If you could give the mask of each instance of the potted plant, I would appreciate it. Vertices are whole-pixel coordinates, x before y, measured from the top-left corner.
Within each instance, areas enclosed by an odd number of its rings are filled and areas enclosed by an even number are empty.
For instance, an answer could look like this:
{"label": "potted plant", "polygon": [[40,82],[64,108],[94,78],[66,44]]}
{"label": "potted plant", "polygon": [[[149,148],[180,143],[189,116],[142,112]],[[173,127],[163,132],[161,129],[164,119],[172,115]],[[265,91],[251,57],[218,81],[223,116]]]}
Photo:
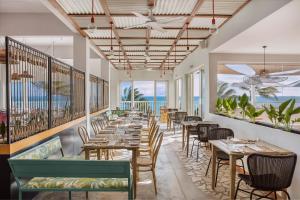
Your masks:
{"label": "potted plant", "polygon": [[238,103],[239,108],[241,108],[241,113],[244,120],[245,118],[247,105],[249,104],[249,100],[248,96],[244,93],[243,95],[238,97],[239,102]]}
{"label": "potted plant", "polygon": [[228,114],[231,118],[234,113],[237,107],[237,102],[235,98],[231,97],[228,98],[224,99],[223,99],[222,103],[223,107],[225,109],[227,116]]}
{"label": "potted plant", "polygon": [[258,117],[264,112],[266,111],[263,109],[261,109],[257,110],[252,104],[248,103],[248,105],[246,107],[245,113],[254,124],[255,122],[257,117]]}
{"label": "potted plant", "polygon": [[285,112],[284,111],[280,117],[280,119],[286,130],[289,131],[291,130],[291,126],[293,122],[292,119],[292,115],[299,114],[300,112],[300,107],[295,108],[295,104],[296,102],[294,98],[293,100],[289,101],[289,107],[286,107]]}
{"label": "potted plant", "polygon": [[265,106],[263,106],[267,114],[270,121],[271,121],[275,128],[278,128],[279,126],[278,118],[279,114],[279,110],[278,112],[275,107],[271,104],[270,103],[269,107]]}

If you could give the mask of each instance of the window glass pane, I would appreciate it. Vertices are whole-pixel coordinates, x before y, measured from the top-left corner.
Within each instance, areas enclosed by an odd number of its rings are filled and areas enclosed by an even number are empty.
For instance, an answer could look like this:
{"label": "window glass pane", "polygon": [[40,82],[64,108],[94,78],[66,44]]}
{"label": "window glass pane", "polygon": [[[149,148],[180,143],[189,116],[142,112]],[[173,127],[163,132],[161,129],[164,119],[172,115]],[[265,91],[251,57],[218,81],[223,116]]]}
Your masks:
{"label": "window glass pane", "polygon": [[197,116],[198,114],[199,116],[199,112],[200,96],[200,72],[198,71],[194,73],[193,74],[193,114]]}
{"label": "window glass pane", "polygon": [[121,82],[120,86],[120,90],[121,102],[120,109],[125,110],[131,109],[132,105],[131,107],[132,91],[131,93],[132,89],[132,82],[130,81],[124,81],[122,82]]}
{"label": "window glass pane", "polygon": [[156,114],[159,114],[160,112],[160,107],[163,107],[167,106],[168,90],[168,82],[166,81],[157,81],[156,84]]}
{"label": "window glass pane", "polygon": [[149,106],[153,112],[154,110],[154,81],[135,81],[133,82],[134,88],[134,99],[135,103],[134,104],[134,108],[135,108],[142,111],[146,111]]}
{"label": "window glass pane", "polygon": [[[233,64],[227,63],[229,64],[222,64],[218,66],[218,84],[217,95],[219,98],[236,97],[245,94],[249,97],[250,103],[259,109],[271,104],[277,108],[278,108],[280,104],[289,99],[295,100],[297,108],[300,104],[300,73],[299,64],[288,64],[276,63],[264,65],[262,64],[255,64],[249,63]],[[271,123],[265,111],[261,116],[260,116],[255,120],[270,123]],[[294,123],[293,128],[300,129],[300,123]],[[300,117],[300,115],[297,114],[292,116],[292,120]],[[239,111],[234,113],[238,117],[242,117]]]}

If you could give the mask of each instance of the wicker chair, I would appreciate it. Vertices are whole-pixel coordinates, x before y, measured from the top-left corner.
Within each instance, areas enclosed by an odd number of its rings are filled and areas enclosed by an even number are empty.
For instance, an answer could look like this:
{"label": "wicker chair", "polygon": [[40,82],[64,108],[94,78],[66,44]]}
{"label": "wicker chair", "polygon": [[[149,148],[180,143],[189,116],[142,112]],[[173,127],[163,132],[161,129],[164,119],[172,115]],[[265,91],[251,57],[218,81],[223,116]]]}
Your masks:
{"label": "wicker chair", "polygon": [[[234,134],[232,130],[227,128],[217,128],[215,129],[211,129],[208,133],[208,140],[216,140],[227,139],[227,137],[234,137]],[[230,164],[229,163],[229,155],[224,152],[220,150],[218,150],[217,153],[217,171],[216,176],[215,185],[217,185],[218,174],[219,170],[222,166]],[[244,156],[237,157],[237,159],[241,161],[244,174],[245,174],[244,162],[242,160]],[[207,167],[206,174],[207,176],[211,161],[212,158],[210,158],[209,163]]]}
{"label": "wicker chair", "polygon": [[[285,189],[288,188],[291,184],[294,172],[297,159],[297,155],[295,154],[275,156],[258,154],[251,154],[247,159],[247,163],[249,171],[249,175],[239,174],[240,179],[237,186],[235,197],[235,199],[239,190],[249,193],[249,192],[239,188],[242,180],[248,185],[254,188],[250,193],[250,198],[251,200],[253,195],[257,196],[261,198],[267,198],[272,199],[267,196],[273,193],[276,200],[277,198],[276,192],[281,191],[285,193],[290,200],[290,197],[288,193]],[[262,196],[254,193],[255,190],[269,191],[268,195]]]}
{"label": "wicker chair", "polygon": [[176,126],[176,124],[180,126],[181,126],[181,123],[187,115],[187,112],[175,112],[175,119],[173,121],[174,130],[174,134],[175,134],[176,128],[175,124]]}
{"label": "wicker chair", "polygon": [[208,135],[207,133],[212,129],[218,128],[220,126],[217,124],[201,124],[197,125],[197,136],[193,138],[193,141],[191,150],[190,157],[192,157],[193,149],[196,141],[198,141],[197,148],[197,156],[196,161],[198,162],[199,155],[199,151],[201,146],[201,143],[204,143],[204,147],[208,148]]}

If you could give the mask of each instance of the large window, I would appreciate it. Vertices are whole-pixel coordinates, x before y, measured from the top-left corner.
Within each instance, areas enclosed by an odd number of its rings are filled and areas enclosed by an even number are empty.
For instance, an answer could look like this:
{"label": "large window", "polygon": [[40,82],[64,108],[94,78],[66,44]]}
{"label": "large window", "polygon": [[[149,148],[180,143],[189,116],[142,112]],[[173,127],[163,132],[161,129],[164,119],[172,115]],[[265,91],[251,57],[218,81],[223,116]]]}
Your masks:
{"label": "large window", "polygon": [[176,82],[176,108],[179,108],[177,109],[182,110],[182,79],[177,79]]}
{"label": "large window", "polygon": [[201,115],[200,110],[200,86],[201,88],[200,81],[200,71],[197,71],[193,73],[192,78],[192,85],[193,83],[192,91],[193,95],[192,102],[193,100],[192,105],[193,106],[192,108],[193,114],[197,116],[200,115]]}
{"label": "large window", "polygon": [[[300,73],[299,64],[269,64],[265,66],[265,72],[263,64],[249,64],[245,63],[241,64],[233,64],[230,63],[226,64],[222,64],[218,65],[218,73],[217,80],[218,78],[217,96],[222,99],[230,97],[237,97],[245,94],[249,97],[249,101],[255,108],[261,108],[264,106],[268,106],[271,104],[277,108],[278,108],[280,104],[287,100],[292,99],[296,101],[296,107],[300,106]],[[270,121],[266,113],[263,113],[257,120],[270,123]],[[295,123],[293,128],[300,128],[299,123]],[[293,116],[293,119],[300,117],[300,115],[298,114]],[[241,116],[238,111],[235,115]]]}
{"label": "large window", "polygon": [[149,108],[157,114],[159,114],[159,110],[161,106],[167,105],[168,93],[168,88],[167,90],[168,82],[166,81],[124,81],[120,83],[120,91],[121,103],[120,108],[124,110],[134,108],[140,110],[144,112]]}

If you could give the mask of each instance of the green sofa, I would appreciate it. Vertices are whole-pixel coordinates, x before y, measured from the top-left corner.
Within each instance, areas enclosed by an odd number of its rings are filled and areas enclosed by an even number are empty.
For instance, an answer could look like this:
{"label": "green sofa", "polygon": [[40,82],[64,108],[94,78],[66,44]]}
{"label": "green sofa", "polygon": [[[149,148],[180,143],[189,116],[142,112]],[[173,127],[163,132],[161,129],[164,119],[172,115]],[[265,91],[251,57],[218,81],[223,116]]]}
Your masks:
{"label": "green sofa", "polygon": [[[13,157],[8,160],[19,190],[19,199],[22,199],[22,192],[43,191],[69,191],[69,199],[71,199],[71,191],[99,191],[128,192],[128,200],[133,198],[132,178],[129,161],[112,161],[86,160],[63,157],[62,145],[58,136],[52,139],[35,147]],[[60,151],[62,156],[54,157],[52,156]]]}

